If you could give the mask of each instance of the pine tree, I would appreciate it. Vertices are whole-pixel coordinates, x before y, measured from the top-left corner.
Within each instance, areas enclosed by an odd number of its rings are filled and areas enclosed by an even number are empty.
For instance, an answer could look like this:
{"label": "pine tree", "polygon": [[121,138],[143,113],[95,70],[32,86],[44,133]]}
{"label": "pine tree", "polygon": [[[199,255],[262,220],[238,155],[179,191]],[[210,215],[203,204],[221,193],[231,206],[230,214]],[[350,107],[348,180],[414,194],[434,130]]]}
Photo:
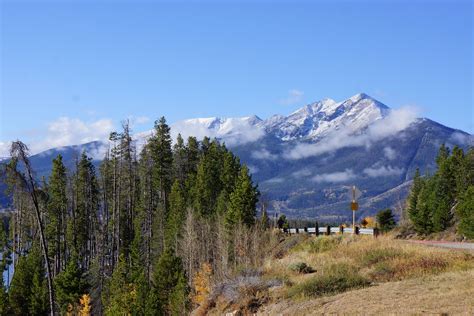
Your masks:
{"label": "pine tree", "polygon": [[74,256],[70,258],[65,270],[58,274],[58,275],[55,279],[55,284],[57,299],[57,301],[60,306],[62,312],[66,312],[68,304],[74,305],[78,302],[80,297],[85,293],[87,289],[87,285],[85,281],[82,276],[82,272],[78,265],[77,258]]}
{"label": "pine tree", "polygon": [[99,196],[98,185],[94,166],[91,159],[83,152],[77,167],[74,184],[76,196],[76,202],[72,228],[74,236],[68,236],[74,240],[75,253],[80,257],[81,265],[87,270],[95,251],[94,244],[94,240],[96,236],[95,231],[97,227],[97,220],[98,200]]}
{"label": "pine tree", "polygon": [[134,284],[130,283],[127,270],[127,266],[124,254],[120,254],[118,263],[114,270],[109,286],[109,296],[104,298],[104,305],[106,306],[105,315],[129,315],[135,307],[136,299],[136,290]]}
{"label": "pine tree", "polygon": [[452,168],[452,157],[449,157],[449,149],[448,149],[442,145],[437,158],[438,170],[436,174],[429,180],[434,182],[434,203],[432,211],[432,217],[433,229],[436,233],[445,230],[450,224],[452,217],[451,209],[454,204],[454,198],[456,187],[456,183]]}
{"label": "pine tree", "polygon": [[238,179],[236,181],[235,189],[230,195],[230,201],[228,213],[226,215],[226,220],[229,226],[239,223],[250,225],[254,224],[256,213],[256,206],[259,194],[257,187],[253,186],[252,180],[247,167],[244,165],[241,169]]}
{"label": "pine tree", "polygon": [[386,210],[379,211],[376,216],[377,222],[379,225],[380,229],[382,232],[386,232],[392,229],[396,226],[395,218],[393,213],[391,209],[384,209]]}
{"label": "pine tree", "polygon": [[[8,299],[8,294],[6,290],[5,281],[3,277],[3,273],[7,267],[6,264],[6,260],[2,260],[0,264],[0,272],[1,270],[0,280],[1,284],[0,285],[0,315],[9,315],[11,314],[10,305]],[[5,252],[2,252],[2,257],[4,253]]]}
{"label": "pine tree", "polygon": [[278,228],[282,229],[286,229],[289,228],[289,224],[287,219],[285,215],[283,214],[278,218],[277,223]]}
{"label": "pine tree", "polygon": [[173,172],[174,176],[180,183],[183,187],[187,177],[187,152],[185,144],[184,146],[184,141],[181,135],[182,134],[178,134],[175,145],[173,147]]}
{"label": "pine tree", "polygon": [[432,210],[436,208],[435,183],[432,179],[425,180],[425,182],[419,194],[416,204],[417,205],[416,210],[416,217],[411,217],[412,222],[416,231],[422,234],[428,234],[433,232]]}
{"label": "pine tree", "polygon": [[50,258],[53,258],[53,274],[56,275],[61,271],[62,265],[62,256],[65,252],[63,241],[65,237],[65,221],[67,213],[67,206],[68,202],[67,197],[67,192],[66,188],[67,182],[66,168],[63,163],[62,156],[59,155],[53,160],[53,164],[48,186],[49,200],[47,205],[49,222],[46,227],[46,234],[49,245]]}
{"label": "pine tree", "polygon": [[171,248],[167,248],[160,257],[155,267],[153,279],[153,296],[156,300],[156,305],[157,314],[174,315],[179,315],[178,311],[183,311],[183,307],[187,305],[187,300],[188,288],[186,284],[185,272],[184,272],[181,259],[174,255],[174,250]]}
{"label": "pine tree", "polygon": [[9,301],[12,314],[17,315],[44,315],[48,313],[48,290],[46,284],[44,266],[44,262],[40,253],[39,246],[35,244],[28,255],[20,257],[9,289]]}
{"label": "pine tree", "polygon": [[183,190],[180,183],[180,179],[176,179],[172,187],[170,197],[170,210],[167,221],[166,230],[166,241],[165,243],[167,247],[172,247],[177,250],[179,237],[181,236],[181,229],[185,219],[186,211],[186,202]]}
{"label": "pine tree", "polygon": [[470,185],[465,191],[460,198],[460,201],[457,207],[457,213],[460,219],[458,228],[459,232],[465,236],[470,239],[474,239],[474,185]]}
{"label": "pine tree", "polygon": [[196,178],[192,192],[192,196],[194,199],[194,209],[202,216],[209,217],[215,214],[217,201],[220,192],[222,188],[222,182],[220,177],[220,173],[222,169],[222,151],[217,141],[212,141],[207,147],[206,151],[203,154],[198,166]]}
{"label": "pine tree", "polygon": [[166,123],[165,117],[161,117],[160,120],[155,122],[155,129],[154,134],[150,139],[148,144],[150,152],[150,156],[153,162],[152,167],[152,186],[156,192],[157,201],[158,201],[152,221],[152,228],[158,233],[153,235],[152,246],[154,256],[159,255],[163,249],[164,243],[164,227],[166,219],[168,215],[169,207],[169,196],[172,184],[173,164],[173,156],[171,146],[170,128]]}
{"label": "pine tree", "polygon": [[408,199],[408,213],[409,217],[412,222],[417,222],[419,215],[419,210],[417,207],[418,198],[422,189],[424,184],[423,180],[420,176],[420,173],[418,168],[417,168],[413,179],[413,183]]}

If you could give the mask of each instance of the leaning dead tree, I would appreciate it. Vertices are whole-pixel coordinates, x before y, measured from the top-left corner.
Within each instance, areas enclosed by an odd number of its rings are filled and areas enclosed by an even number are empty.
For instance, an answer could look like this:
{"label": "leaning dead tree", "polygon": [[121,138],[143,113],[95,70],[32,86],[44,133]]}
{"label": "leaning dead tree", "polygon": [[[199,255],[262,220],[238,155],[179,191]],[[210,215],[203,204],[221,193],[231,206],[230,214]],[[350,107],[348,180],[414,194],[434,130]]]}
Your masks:
{"label": "leaning dead tree", "polygon": [[[47,278],[49,295],[50,315],[53,316],[55,315],[54,289],[53,288],[50,263],[47,246],[44,233],[44,228],[41,216],[37,192],[35,181],[33,175],[33,171],[29,159],[28,147],[20,141],[16,141],[12,143],[10,151],[11,158],[14,162],[9,168],[10,175],[16,178],[22,190],[25,190],[30,196],[32,200],[35,212],[36,221],[40,235],[40,239],[47,272]],[[18,168],[18,163],[22,163],[23,170],[21,172]]]}

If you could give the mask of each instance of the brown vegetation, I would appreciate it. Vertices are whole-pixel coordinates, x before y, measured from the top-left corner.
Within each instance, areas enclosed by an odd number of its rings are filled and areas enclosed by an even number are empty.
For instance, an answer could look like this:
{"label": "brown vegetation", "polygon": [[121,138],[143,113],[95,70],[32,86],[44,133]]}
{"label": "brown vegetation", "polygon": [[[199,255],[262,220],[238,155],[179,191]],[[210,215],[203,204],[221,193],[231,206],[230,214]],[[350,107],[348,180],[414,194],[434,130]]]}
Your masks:
{"label": "brown vegetation", "polygon": [[[294,315],[328,313],[345,313],[354,308],[357,313],[393,312],[394,304],[406,302],[412,305],[405,308],[408,313],[428,311],[433,312],[468,312],[472,306],[454,306],[447,300],[438,300],[443,292],[455,302],[471,299],[474,289],[474,253],[426,247],[387,237],[374,238],[366,236],[280,236],[279,244],[266,259],[262,269],[251,278],[237,275],[231,283],[222,283],[216,287],[219,291],[214,290],[214,307],[207,311],[212,314],[218,314],[223,312],[275,314]],[[303,273],[297,267],[304,266],[314,269],[314,273]],[[440,286],[446,286],[445,291],[438,289],[432,292],[438,282]],[[460,284],[448,282],[448,276],[460,281]],[[418,291],[421,299],[415,299]],[[399,290],[392,290],[391,284]],[[407,296],[403,291],[411,294]]]}

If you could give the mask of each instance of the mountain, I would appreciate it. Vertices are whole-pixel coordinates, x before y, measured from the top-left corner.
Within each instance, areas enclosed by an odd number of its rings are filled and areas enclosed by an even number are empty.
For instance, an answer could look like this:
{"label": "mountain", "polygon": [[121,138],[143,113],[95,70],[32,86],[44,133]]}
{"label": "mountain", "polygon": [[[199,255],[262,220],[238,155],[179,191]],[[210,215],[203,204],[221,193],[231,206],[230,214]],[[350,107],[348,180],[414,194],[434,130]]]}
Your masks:
{"label": "mountain", "polygon": [[[359,217],[373,214],[382,208],[389,207],[399,210],[409,191],[412,177],[417,167],[424,174],[435,170],[435,159],[440,144],[444,143],[451,147],[457,145],[465,149],[474,145],[474,137],[467,133],[447,127],[426,118],[419,118],[410,108],[392,109],[362,92],[340,103],[329,98],[309,104],[286,116],[276,115],[264,120],[256,116],[237,118],[200,118],[181,121],[170,125],[173,138],[180,132],[182,136],[215,137],[225,142],[249,167],[262,193],[261,199],[268,202],[270,211],[284,213],[293,218],[309,218],[327,221],[339,221],[350,217],[348,191],[353,184],[361,190]],[[74,164],[74,159],[80,151],[85,150],[96,159],[100,159],[108,148],[108,143],[98,141],[86,144],[52,149],[31,157],[32,163],[39,175],[47,175],[51,167],[52,158],[61,153],[71,168]],[[136,134],[138,151],[143,145],[152,131]]]}

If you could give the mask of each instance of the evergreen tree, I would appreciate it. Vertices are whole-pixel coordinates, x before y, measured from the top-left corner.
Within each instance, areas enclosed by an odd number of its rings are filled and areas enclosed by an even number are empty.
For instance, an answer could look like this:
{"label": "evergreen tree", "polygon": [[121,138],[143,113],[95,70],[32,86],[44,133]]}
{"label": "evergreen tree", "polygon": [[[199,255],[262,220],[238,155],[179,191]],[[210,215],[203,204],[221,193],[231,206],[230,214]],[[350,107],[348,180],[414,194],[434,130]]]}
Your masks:
{"label": "evergreen tree", "polygon": [[241,169],[238,179],[236,181],[235,189],[230,195],[230,202],[229,209],[226,215],[226,220],[229,226],[238,223],[242,223],[248,225],[254,225],[256,213],[256,206],[259,194],[257,187],[253,185],[252,180],[247,167],[244,165]]}
{"label": "evergreen tree", "polygon": [[411,217],[412,222],[416,231],[422,234],[430,234],[433,230],[432,211],[436,206],[435,183],[430,179],[425,182],[422,188],[417,200],[416,205],[416,217]]}
{"label": "evergreen tree", "polygon": [[166,230],[166,247],[172,247],[177,250],[178,244],[178,240],[181,235],[180,231],[184,222],[186,214],[186,202],[183,190],[180,184],[180,180],[176,179],[172,187],[170,195],[170,210],[167,221]]}
{"label": "evergreen tree", "polygon": [[196,178],[193,189],[192,195],[194,199],[194,209],[201,215],[207,217],[214,215],[216,210],[217,199],[222,188],[222,184],[220,176],[220,172],[222,169],[222,151],[217,141],[212,141],[209,145],[202,157],[198,166]]}
{"label": "evergreen tree", "polygon": [[108,297],[104,297],[104,305],[106,306],[105,315],[130,315],[133,310],[134,310],[136,302],[136,289],[134,284],[129,282],[129,278],[127,270],[128,269],[123,252],[119,257],[119,260],[115,268],[110,281]]}
{"label": "evergreen tree", "polygon": [[277,225],[279,229],[287,229],[289,228],[289,224],[287,219],[285,215],[284,214],[280,216],[277,221]]}
{"label": "evergreen tree", "polygon": [[157,232],[151,241],[153,250],[153,256],[159,255],[163,249],[164,243],[164,227],[166,219],[168,215],[169,207],[169,196],[172,184],[173,166],[173,156],[171,146],[170,128],[166,123],[165,117],[161,117],[160,120],[155,122],[155,129],[154,134],[150,139],[148,144],[150,152],[150,156],[152,161],[152,167],[151,171],[152,175],[151,183],[152,187],[157,192],[153,194],[157,200],[156,207],[151,218],[152,229]]}
{"label": "evergreen tree", "polygon": [[63,163],[62,156],[58,155],[53,161],[53,164],[48,186],[49,200],[47,205],[49,222],[46,227],[46,237],[50,246],[49,247],[50,256],[53,260],[53,274],[56,275],[61,271],[62,265],[62,256],[65,252],[63,241],[65,237],[65,223],[67,212],[67,192],[66,188],[67,182],[66,168]]}
{"label": "evergreen tree", "polygon": [[70,303],[73,307],[78,302],[80,297],[85,294],[87,289],[87,285],[85,281],[82,276],[82,272],[78,264],[76,256],[70,257],[70,259],[64,271],[58,274],[54,281],[55,281],[55,287],[56,291],[57,301],[60,306],[62,313],[66,312],[68,306]]}
{"label": "evergreen tree", "polygon": [[99,196],[98,185],[94,166],[91,159],[83,152],[77,167],[74,184],[76,196],[75,209],[72,226],[73,236],[68,236],[73,242],[75,252],[79,257],[81,261],[81,266],[88,270],[95,248],[91,247],[96,236],[95,232],[97,221],[98,200]]}
{"label": "evergreen tree", "polygon": [[153,279],[153,298],[156,299],[156,308],[157,314],[168,315],[178,315],[177,311],[182,311],[182,307],[186,306],[188,290],[186,283],[185,273],[183,269],[182,262],[180,258],[174,255],[174,250],[171,248],[167,248],[162,254],[155,267]]}
{"label": "evergreen tree", "polygon": [[217,213],[223,214],[227,211],[231,192],[234,190],[235,183],[240,171],[240,163],[238,159],[229,151],[225,150],[223,153],[223,163],[222,170],[220,173],[220,181],[222,184],[222,188],[217,199]]}
{"label": "evergreen tree", "polygon": [[[5,285],[2,282],[2,285],[0,285],[0,315],[11,315],[12,313],[10,309],[10,305],[8,299],[8,295],[6,291]],[[0,279],[2,281],[4,281],[2,276]]]}
{"label": "evergreen tree", "polygon": [[413,180],[413,184],[408,199],[408,214],[410,219],[414,222],[416,222],[419,215],[419,213],[417,207],[417,203],[419,195],[422,189],[424,184],[423,180],[420,176],[420,173],[418,168],[417,167]]}
{"label": "evergreen tree", "polygon": [[48,305],[48,292],[45,277],[44,262],[40,253],[39,246],[35,244],[28,255],[22,256],[19,260],[8,292],[9,294],[9,301],[11,308],[12,315],[43,315],[47,314],[49,310]]}
{"label": "evergreen tree", "polygon": [[386,210],[379,211],[376,216],[377,222],[379,225],[380,229],[382,232],[386,232],[392,229],[396,226],[394,215],[391,209],[384,209]]}
{"label": "evergreen tree", "polygon": [[186,148],[187,167],[186,168],[188,175],[192,175],[196,174],[199,161],[199,156],[200,154],[199,149],[199,145],[197,139],[194,137],[190,136],[187,141]]}
{"label": "evergreen tree", "polygon": [[451,209],[454,204],[454,197],[456,186],[456,182],[453,174],[452,165],[452,157],[449,157],[449,149],[448,149],[442,145],[437,158],[438,170],[436,174],[429,180],[434,182],[434,190],[432,215],[433,231],[438,232],[445,230],[450,224],[452,217]]}
{"label": "evergreen tree", "polygon": [[470,239],[474,239],[474,185],[470,185],[465,191],[461,197],[459,203],[457,207],[457,213],[460,219],[458,228],[459,232],[465,236]]}
{"label": "evergreen tree", "polygon": [[175,145],[173,147],[173,171],[174,177],[179,181],[181,185],[184,185],[185,181],[187,177],[187,152],[185,144],[184,146],[184,141],[181,135],[182,134],[178,134]]}
{"label": "evergreen tree", "polygon": [[0,279],[1,284],[0,285],[0,315],[11,315],[10,305],[8,301],[8,294],[5,285],[6,283],[3,276],[5,270],[9,269],[9,265],[12,263],[10,259],[10,250],[8,246],[8,233],[6,228],[5,230],[5,223],[4,218],[0,217],[0,251],[2,255],[2,260],[0,263],[0,270],[1,274]]}

